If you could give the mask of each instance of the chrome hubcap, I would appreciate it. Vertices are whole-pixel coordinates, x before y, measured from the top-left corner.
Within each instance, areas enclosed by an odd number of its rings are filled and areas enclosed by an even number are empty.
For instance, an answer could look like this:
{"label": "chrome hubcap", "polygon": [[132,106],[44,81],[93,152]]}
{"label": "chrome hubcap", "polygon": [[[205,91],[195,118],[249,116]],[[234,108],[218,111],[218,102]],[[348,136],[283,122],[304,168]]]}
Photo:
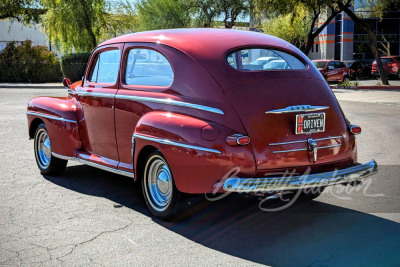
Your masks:
{"label": "chrome hubcap", "polygon": [[47,168],[50,162],[51,158],[51,145],[49,137],[47,133],[43,128],[38,134],[36,144],[36,152],[37,160],[39,164],[43,169]]}
{"label": "chrome hubcap", "polygon": [[165,161],[157,156],[155,159],[151,160],[150,164],[148,168],[147,177],[147,186],[150,203],[155,210],[159,211],[164,211],[168,206],[171,201],[172,195],[173,185],[172,176],[168,166]]}

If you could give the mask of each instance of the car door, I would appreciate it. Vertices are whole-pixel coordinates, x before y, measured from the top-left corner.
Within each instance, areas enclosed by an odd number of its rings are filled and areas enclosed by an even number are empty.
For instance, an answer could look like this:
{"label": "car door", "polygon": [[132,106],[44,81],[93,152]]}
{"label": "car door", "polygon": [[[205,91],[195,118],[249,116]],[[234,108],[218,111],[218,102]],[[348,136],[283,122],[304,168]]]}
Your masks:
{"label": "car door", "polygon": [[137,99],[150,97],[162,98],[166,96],[165,92],[169,90],[173,80],[173,71],[171,66],[164,53],[171,53],[168,49],[160,48],[156,45],[146,44],[126,44],[124,50],[124,54],[122,62],[122,68],[120,82],[120,87],[116,96],[115,109],[115,118],[116,134],[120,159],[118,169],[131,172],[133,169],[133,155],[132,138],[137,122],[143,115],[151,110],[155,104],[150,102],[143,102]]}
{"label": "car door", "polygon": [[335,68],[335,64],[334,64],[335,62],[334,61],[330,61],[328,64],[327,69],[327,81],[334,81],[336,80],[336,76],[337,70]]}
{"label": "car door", "polygon": [[119,44],[104,46],[97,49],[91,56],[91,61],[84,80],[82,88],[78,92],[81,109],[81,113],[79,119],[83,150],[82,156],[87,153],[88,160],[93,160],[97,159],[102,164],[112,167],[117,167],[119,159],[116,143],[114,119],[115,95],[118,89],[118,85],[120,61],[120,56],[123,45]]}
{"label": "car door", "polygon": [[335,61],[334,63],[335,71],[335,79],[336,81],[340,81],[340,83],[343,79],[344,73],[344,66],[339,62]]}

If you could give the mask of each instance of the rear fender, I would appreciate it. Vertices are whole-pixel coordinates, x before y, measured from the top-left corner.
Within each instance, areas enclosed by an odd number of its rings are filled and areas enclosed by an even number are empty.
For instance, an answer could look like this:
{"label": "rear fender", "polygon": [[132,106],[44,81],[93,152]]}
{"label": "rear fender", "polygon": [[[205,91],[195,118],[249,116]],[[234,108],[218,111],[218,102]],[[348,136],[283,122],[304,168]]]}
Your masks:
{"label": "rear fender", "polygon": [[78,122],[76,112],[76,100],[73,98],[45,97],[39,97],[31,100],[28,105],[27,112],[29,135],[30,138],[34,138],[35,131],[40,122],[43,122],[46,126],[51,142],[51,146],[52,152],[65,156],[75,157],[75,149],[80,148],[81,144],[79,140]]}
{"label": "rear fender", "polygon": [[230,146],[226,144],[226,137],[237,132],[224,126],[211,122],[185,115],[161,111],[155,111],[146,114],[138,121],[134,134],[135,146],[134,153],[135,175],[138,179],[138,168],[143,168],[143,166],[137,166],[138,158],[140,153],[145,147],[152,146],[159,150],[165,157],[172,171],[175,183],[179,191],[187,193],[204,193],[213,191],[213,185],[227,175],[232,176],[232,170],[237,171],[238,175],[255,175],[255,163],[252,149],[250,145],[244,146]]}

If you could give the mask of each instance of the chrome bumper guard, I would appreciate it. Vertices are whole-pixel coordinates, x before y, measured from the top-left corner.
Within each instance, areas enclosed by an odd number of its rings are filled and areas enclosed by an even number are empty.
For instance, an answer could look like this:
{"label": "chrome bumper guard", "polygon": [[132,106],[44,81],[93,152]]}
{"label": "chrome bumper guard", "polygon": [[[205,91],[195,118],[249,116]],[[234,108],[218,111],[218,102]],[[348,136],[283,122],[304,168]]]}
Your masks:
{"label": "chrome bumper guard", "polygon": [[230,192],[258,192],[273,191],[296,190],[306,188],[331,186],[338,184],[349,183],[357,181],[363,178],[376,173],[378,169],[377,162],[373,160],[365,164],[358,165],[347,168],[329,172],[313,174],[306,174],[299,176],[295,176],[287,177],[289,176],[264,178],[227,178],[223,185],[223,190]]}

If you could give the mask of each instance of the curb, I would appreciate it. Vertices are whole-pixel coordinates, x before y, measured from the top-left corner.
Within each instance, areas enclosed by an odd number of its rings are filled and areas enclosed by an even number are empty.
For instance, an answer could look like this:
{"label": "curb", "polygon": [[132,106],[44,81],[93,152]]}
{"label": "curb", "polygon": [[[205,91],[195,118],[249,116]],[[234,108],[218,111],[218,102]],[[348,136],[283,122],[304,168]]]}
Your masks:
{"label": "curb", "polygon": [[331,89],[341,89],[358,90],[400,90],[400,86],[390,86],[392,85],[386,86],[378,86],[379,85],[375,86],[338,86],[330,86]]}

